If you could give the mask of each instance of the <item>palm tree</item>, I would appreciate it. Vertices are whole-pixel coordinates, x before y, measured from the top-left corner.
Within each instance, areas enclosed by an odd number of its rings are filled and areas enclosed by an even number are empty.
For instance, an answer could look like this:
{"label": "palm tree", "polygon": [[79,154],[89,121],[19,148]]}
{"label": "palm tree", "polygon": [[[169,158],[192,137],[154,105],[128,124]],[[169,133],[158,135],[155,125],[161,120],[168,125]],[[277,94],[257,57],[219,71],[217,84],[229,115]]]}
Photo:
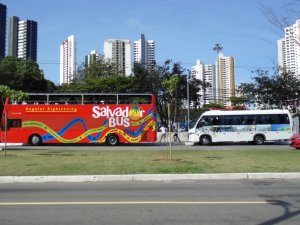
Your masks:
{"label": "palm tree", "polygon": [[215,44],[215,48],[214,46],[213,51],[216,51],[219,56],[219,53],[223,50],[223,46],[222,48],[221,44]]}
{"label": "palm tree", "polygon": [[[213,47],[213,51],[217,52],[217,63],[216,68],[217,66],[217,71],[218,77],[220,73],[219,72],[219,62],[220,64],[219,60],[220,56],[220,52],[222,51],[223,47],[222,48],[221,44],[215,44],[214,49]],[[219,99],[215,99],[215,100],[218,104],[220,100]],[[216,90],[217,92],[221,90]]]}

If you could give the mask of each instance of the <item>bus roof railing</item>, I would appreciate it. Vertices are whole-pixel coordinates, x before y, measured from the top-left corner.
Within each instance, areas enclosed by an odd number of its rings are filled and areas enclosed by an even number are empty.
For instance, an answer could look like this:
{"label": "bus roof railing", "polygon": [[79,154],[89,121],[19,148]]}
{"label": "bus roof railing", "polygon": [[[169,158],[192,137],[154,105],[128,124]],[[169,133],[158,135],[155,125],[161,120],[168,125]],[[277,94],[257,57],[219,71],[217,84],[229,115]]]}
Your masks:
{"label": "bus roof railing", "polygon": [[152,102],[152,98],[153,94],[149,93],[28,93],[28,100],[26,100],[26,104],[148,104]]}

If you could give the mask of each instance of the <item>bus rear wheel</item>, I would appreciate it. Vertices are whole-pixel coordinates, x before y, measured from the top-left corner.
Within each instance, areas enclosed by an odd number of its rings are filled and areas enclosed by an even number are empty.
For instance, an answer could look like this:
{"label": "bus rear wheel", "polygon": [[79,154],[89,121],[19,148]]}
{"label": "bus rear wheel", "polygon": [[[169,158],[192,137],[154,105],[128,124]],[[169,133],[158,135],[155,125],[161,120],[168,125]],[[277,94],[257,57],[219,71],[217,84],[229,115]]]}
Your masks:
{"label": "bus rear wheel", "polygon": [[264,141],[264,137],[261,135],[256,135],[254,138],[254,144],[257,145],[263,145],[265,140]]}
{"label": "bus rear wheel", "polygon": [[109,145],[114,146],[118,145],[119,141],[119,140],[117,136],[118,135],[112,134],[111,134],[107,136],[106,140]]}
{"label": "bus rear wheel", "polygon": [[203,135],[205,136],[201,136],[200,140],[200,144],[203,145],[209,145],[211,142],[211,138],[207,135]]}
{"label": "bus rear wheel", "polygon": [[29,144],[34,145],[32,146],[36,146],[41,145],[42,141],[41,136],[37,134],[34,134],[30,136],[29,140]]}

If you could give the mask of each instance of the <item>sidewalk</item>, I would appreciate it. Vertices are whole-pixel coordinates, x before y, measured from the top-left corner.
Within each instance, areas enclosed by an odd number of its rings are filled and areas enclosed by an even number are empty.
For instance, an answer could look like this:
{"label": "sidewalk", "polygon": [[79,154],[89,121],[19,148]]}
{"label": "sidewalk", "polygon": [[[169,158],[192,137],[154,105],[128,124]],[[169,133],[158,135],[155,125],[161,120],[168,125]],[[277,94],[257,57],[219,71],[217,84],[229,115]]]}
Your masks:
{"label": "sidewalk", "polygon": [[[185,144],[183,143],[188,142],[188,132],[179,132],[178,136],[181,141],[181,143]],[[157,141],[155,141],[159,143],[160,141],[161,136],[161,132],[157,132]],[[166,139],[165,141],[167,142],[169,141],[170,133],[170,132],[167,132]],[[174,132],[171,132],[171,139],[172,143],[174,143],[174,137],[173,139]]]}
{"label": "sidewalk", "polygon": [[170,181],[188,181],[211,180],[240,180],[238,179],[247,180],[272,179],[300,179],[300,173],[217,173],[215,174],[144,174],[122,175],[85,175],[63,176],[0,176],[0,184],[9,183],[34,183],[57,182],[96,182],[119,181]]}

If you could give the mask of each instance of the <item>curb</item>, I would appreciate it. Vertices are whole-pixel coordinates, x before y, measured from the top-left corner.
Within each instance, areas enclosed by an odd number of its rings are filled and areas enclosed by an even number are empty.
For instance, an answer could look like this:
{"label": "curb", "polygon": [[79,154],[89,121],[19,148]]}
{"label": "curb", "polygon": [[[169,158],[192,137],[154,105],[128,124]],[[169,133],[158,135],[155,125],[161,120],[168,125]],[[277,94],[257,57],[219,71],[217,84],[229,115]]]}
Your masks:
{"label": "curb", "polygon": [[269,179],[300,179],[300,173],[218,173],[214,174],[144,174],[122,175],[85,175],[63,176],[0,176],[0,184],[9,183],[35,183],[58,182],[94,182],[117,181],[186,181],[209,180],[237,180],[241,179],[246,180]]}

